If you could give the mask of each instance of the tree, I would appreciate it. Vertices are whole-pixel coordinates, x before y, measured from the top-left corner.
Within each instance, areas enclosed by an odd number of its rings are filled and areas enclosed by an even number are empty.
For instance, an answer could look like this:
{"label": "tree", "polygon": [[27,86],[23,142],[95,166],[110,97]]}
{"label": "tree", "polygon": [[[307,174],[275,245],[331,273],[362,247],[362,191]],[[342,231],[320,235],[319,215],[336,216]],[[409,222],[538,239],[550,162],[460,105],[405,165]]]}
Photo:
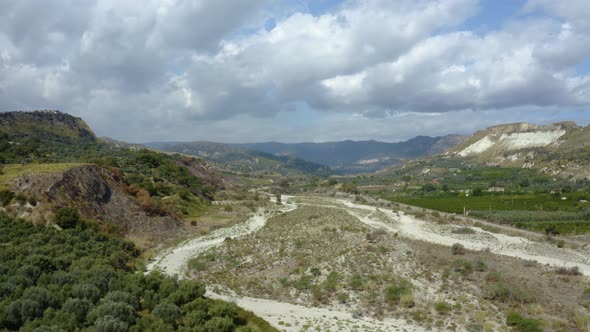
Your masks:
{"label": "tree", "polygon": [[329,179],[327,183],[328,186],[331,187],[336,185],[337,183],[338,185],[338,181],[335,179]]}
{"label": "tree", "polygon": [[224,317],[213,317],[213,318],[207,321],[204,325],[204,327],[205,331],[210,332],[229,332],[233,330],[234,326],[233,322],[230,318]]}
{"label": "tree", "polygon": [[64,304],[61,310],[68,313],[72,313],[75,316],[78,323],[83,323],[89,310],[91,306],[91,302],[85,299],[69,298]]}
{"label": "tree", "polygon": [[156,306],[152,312],[154,316],[161,319],[166,323],[171,325],[176,326],[176,321],[182,316],[181,311],[179,307],[173,304],[165,303],[161,303]]}
{"label": "tree", "polygon": [[288,189],[290,185],[287,179],[284,179],[280,181],[279,185],[283,190],[284,191]]}
{"label": "tree", "polygon": [[442,190],[445,192],[448,192],[449,190],[449,186],[447,184],[443,184],[442,186]]}
{"label": "tree", "polygon": [[357,194],[359,193],[357,187],[355,180],[350,182],[347,182],[342,185],[342,187],[343,191],[348,193]]}
{"label": "tree", "polygon": [[422,186],[422,190],[426,192],[431,192],[436,191],[436,189],[435,185],[434,185],[430,183],[429,183],[427,184],[426,184]]}
{"label": "tree", "polygon": [[473,196],[483,196],[484,189],[480,187],[478,187],[473,190]]}
{"label": "tree", "polygon": [[135,321],[136,311],[133,307],[126,303],[106,301],[101,304],[94,309],[89,313],[89,321],[94,321],[98,320],[102,317],[110,316],[111,317],[131,325]]}
{"label": "tree", "polygon": [[107,315],[97,319],[94,324],[92,331],[97,332],[127,332],[129,327],[127,323],[119,319],[109,315]]}
{"label": "tree", "polygon": [[68,229],[75,228],[79,224],[81,219],[79,214],[77,210],[67,207],[60,208],[55,212],[54,222],[63,229]]}
{"label": "tree", "polygon": [[276,193],[276,204],[278,205],[282,204],[281,198],[281,194],[280,193]]}
{"label": "tree", "polygon": [[0,190],[0,204],[1,202],[2,206],[6,206],[10,204],[11,200],[14,198],[15,194],[15,193],[8,190]]}

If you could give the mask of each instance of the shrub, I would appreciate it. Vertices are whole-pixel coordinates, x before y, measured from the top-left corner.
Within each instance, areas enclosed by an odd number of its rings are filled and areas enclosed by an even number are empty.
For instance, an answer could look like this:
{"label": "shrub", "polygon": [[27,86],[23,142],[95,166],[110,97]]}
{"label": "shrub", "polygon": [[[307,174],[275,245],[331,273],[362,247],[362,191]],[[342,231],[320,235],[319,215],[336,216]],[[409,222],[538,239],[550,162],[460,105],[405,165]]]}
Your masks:
{"label": "shrub", "polygon": [[339,278],[339,276],[337,272],[333,271],[328,274],[323,286],[326,291],[332,292],[336,291],[337,286]]}
{"label": "shrub", "polygon": [[582,273],[577,265],[572,267],[560,267],[555,270],[556,273],[562,275],[568,275],[573,276],[582,275]]}
{"label": "shrub", "polygon": [[458,243],[456,243],[452,245],[451,250],[453,255],[463,255],[466,253],[466,249],[465,248],[462,244]]}
{"label": "shrub", "polygon": [[21,206],[25,205],[27,202],[27,198],[24,194],[20,193],[19,193],[14,196],[14,200]]}
{"label": "shrub", "polygon": [[399,279],[394,283],[388,286],[385,290],[385,298],[387,302],[392,303],[398,303],[401,299],[402,295],[411,294],[413,286],[410,282],[404,279]]}
{"label": "shrub", "polygon": [[117,320],[119,320],[128,324],[132,324],[135,320],[135,315],[136,311],[133,307],[126,303],[108,301],[101,304],[94,309],[89,313],[89,321],[96,321],[107,316],[109,316]]}
{"label": "shrub", "polygon": [[348,293],[342,292],[341,292],[337,294],[337,298],[340,303],[344,303],[348,302],[349,298],[349,297]]}
{"label": "shrub", "polygon": [[137,309],[138,308],[138,304],[136,300],[130,293],[121,291],[114,291],[106,294],[101,300],[101,302],[109,302],[107,301],[126,303],[132,306]]}
{"label": "shrub", "polygon": [[152,312],[154,316],[161,319],[166,323],[171,325],[176,326],[176,322],[181,316],[181,311],[179,307],[175,305],[167,303],[161,303],[156,305]]}
{"label": "shrub", "polygon": [[447,314],[452,310],[452,306],[449,303],[442,301],[434,304],[434,308],[437,312],[439,314]]}
{"label": "shrub", "polygon": [[476,271],[481,272],[483,272],[487,270],[487,266],[486,266],[485,262],[481,261],[482,260],[477,260],[474,265],[475,272]]}
{"label": "shrub", "polygon": [[349,284],[350,288],[355,289],[353,290],[358,290],[362,289],[364,282],[362,276],[355,274],[350,279]]}
{"label": "shrub", "polygon": [[534,297],[524,290],[516,287],[512,287],[506,283],[502,282],[496,282],[487,288],[486,293],[486,297],[490,299],[500,301],[506,303],[514,302],[523,304],[530,303],[534,302]]}
{"label": "shrub", "polygon": [[80,223],[81,219],[79,214],[77,210],[67,207],[59,208],[56,212],[54,217],[54,221],[57,225],[63,229],[69,229],[74,228]]}
{"label": "shrub", "polygon": [[127,332],[129,327],[127,323],[119,319],[109,315],[107,315],[97,319],[94,323],[92,330],[94,332]]}
{"label": "shrub", "polygon": [[199,271],[204,271],[206,268],[206,264],[197,258],[193,258],[189,260],[187,265],[190,270]]}
{"label": "shrub", "polygon": [[468,227],[462,227],[454,229],[451,232],[455,234],[475,234],[476,232],[472,229]]}
{"label": "shrub", "polygon": [[73,314],[75,317],[78,323],[83,323],[86,319],[87,314],[92,304],[91,302],[85,299],[70,298],[63,304],[62,311]]}
{"label": "shrub", "polygon": [[319,268],[315,267],[310,269],[310,273],[315,277],[317,277],[321,275],[321,272]]}
{"label": "shrub", "polygon": [[528,318],[524,317],[518,313],[514,312],[509,312],[506,316],[506,321],[507,325],[514,327],[514,331],[521,332],[541,332],[542,330],[541,322],[532,318]]}
{"label": "shrub", "polygon": [[409,293],[401,295],[399,302],[402,307],[405,308],[410,308],[414,306],[415,304],[415,302],[413,294]]}
{"label": "shrub", "polygon": [[15,193],[8,190],[0,190],[0,202],[2,205],[3,206],[8,206],[14,197],[15,195]]}
{"label": "shrub", "polygon": [[87,299],[94,303],[101,297],[101,292],[99,288],[92,284],[78,284],[80,285],[75,285],[72,289],[71,293],[72,297],[82,299]]}
{"label": "shrub", "polygon": [[203,326],[205,331],[210,332],[229,332],[233,330],[234,326],[233,321],[230,319],[226,317],[213,317],[213,318],[207,321]]}
{"label": "shrub", "polygon": [[233,322],[238,316],[238,308],[236,304],[227,302],[215,301],[209,308],[208,312],[210,316],[215,317],[222,317],[231,319]]}
{"label": "shrub", "polygon": [[206,291],[204,286],[200,282],[187,280],[181,282],[177,290],[170,295],[169,298],[170,301],[177,305],[182,305],[190,302],[198,298],[203,297]]}

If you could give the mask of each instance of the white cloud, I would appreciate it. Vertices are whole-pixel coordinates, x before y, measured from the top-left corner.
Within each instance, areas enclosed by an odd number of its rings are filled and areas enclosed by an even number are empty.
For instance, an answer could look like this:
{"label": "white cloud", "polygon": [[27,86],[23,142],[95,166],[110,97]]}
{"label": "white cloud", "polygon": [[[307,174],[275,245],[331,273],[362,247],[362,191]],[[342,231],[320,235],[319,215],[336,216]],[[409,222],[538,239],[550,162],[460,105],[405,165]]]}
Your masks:
{"label": "white cloud", "polygon": [[[464,112],[504,118],[503,112],[525,107],[535,109],[525,114],[549,114],[557,107],[576,109],[590,104],[590,77],[576,72],[575,67],[590,58],[590,14],[584,0],[561,1],[531,0],[522,8],[522,13],[542,13],[518,17],[496,30],[479,33],[464,30],[461,23],[477,14],[478,0],[348,0],[329,12],[315,15],[276,0],[252,1],[191,0],[141,1],[55,0],[40,6],[38,0],[23,0],[16,2],[0,1],[0,107],[4,110],[39,108],[56,108],[87,118],[98,133],[135,140],[208,138],[199,135],[207,132],[215,140],[220,130],[230,131],[233,140],[292,139],[310,137],[358,137],[393,138],[387,119],[429,119],[428,123],[451,121]],[[290,126],[295,120],[312,121],[295,113],[303,104],[315,111],[314,124],[306,123],[292,130],[278,131],[273,127]],[[273,30],[264,29],[267,19],[277,20]],[[417,134],[432,127],[414,128],[407,126]],[[453,132],[452,126],[438,125]]]}

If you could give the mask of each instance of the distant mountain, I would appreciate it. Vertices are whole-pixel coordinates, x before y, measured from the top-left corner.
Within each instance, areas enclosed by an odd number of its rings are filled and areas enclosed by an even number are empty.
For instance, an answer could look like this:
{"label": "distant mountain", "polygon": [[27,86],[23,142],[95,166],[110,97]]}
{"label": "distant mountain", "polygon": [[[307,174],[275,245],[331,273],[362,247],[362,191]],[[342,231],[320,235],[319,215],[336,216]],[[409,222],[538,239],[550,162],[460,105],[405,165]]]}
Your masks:
{"label": "distant mountain", "polygon": [[572,122],[561,122],[548,125],[539,125],[527,123],[517,123],[494,126],[477,132],[471,137],[448,152],[448,156],[472,162],[485,163],[491,165],[518,167],[537,169],[543,173],[577,179],[590,179],[590,126],[583,128]]}
{"label": "distant mountain", "polygon": [[167,152],[173,152],[206,158],[206,159],[217,163],[220,168],[235,172],[253,174],[272,174],[291,175],[295,174],[328,175],[334,173],[329,167],[292,156],[277,155],[256,150],[241,146],[236,146],[220,143],[198,141],[200,142],[154,142],[144,144],[145,146]]}
{"label": "distant mountain", "polygon": [[274,142],[241,144],[228,144],[232,147],[252,149],[280,156],[293,156],[328,166],[336,170],[347,173],[364,172],[374,171],[397,164],[404,160],[428,156],[441,153],[463,142],[465,137],[458,135],[448,135],[440,137],[419,136],[404,142],[392,143],[381,142],[372,140],[366,141],[345,141],[318,143],[278,143]]}

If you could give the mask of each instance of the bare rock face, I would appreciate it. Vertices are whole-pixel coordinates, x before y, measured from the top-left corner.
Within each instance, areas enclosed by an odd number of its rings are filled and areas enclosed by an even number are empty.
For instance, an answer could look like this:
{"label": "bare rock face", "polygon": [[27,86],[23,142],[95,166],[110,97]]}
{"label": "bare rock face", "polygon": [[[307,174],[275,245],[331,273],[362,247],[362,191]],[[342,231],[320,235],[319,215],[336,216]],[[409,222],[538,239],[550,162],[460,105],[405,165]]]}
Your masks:
{"label": "bare rock face", "polygon": [[23,192],[36,197],[46,205],[75,207],[84,218],[113,224],[120,228],[125,234],[159,234],[174,231],[181,227],[181,222],[170,216],[153,216],[144,211],[135,199],[121,190],[120,185],[113,177],[109,171],[94,165],[83,165],[71,169],[59,174],[28,175],[17,179],[13,182],[12,189],[19,192]]}
{"label": "bare rock face", "polygon": [[47,194],[51,197],[56,197],[65,195],[69,200],[79,202],[95,209],[99,210],[101,205],[109,203],[112,195],[112,191],[107,182],[108,177],[103,174],[102,170],[95,166],[79,166],[64,172],[62,179],[54,184],[47,190]]}

